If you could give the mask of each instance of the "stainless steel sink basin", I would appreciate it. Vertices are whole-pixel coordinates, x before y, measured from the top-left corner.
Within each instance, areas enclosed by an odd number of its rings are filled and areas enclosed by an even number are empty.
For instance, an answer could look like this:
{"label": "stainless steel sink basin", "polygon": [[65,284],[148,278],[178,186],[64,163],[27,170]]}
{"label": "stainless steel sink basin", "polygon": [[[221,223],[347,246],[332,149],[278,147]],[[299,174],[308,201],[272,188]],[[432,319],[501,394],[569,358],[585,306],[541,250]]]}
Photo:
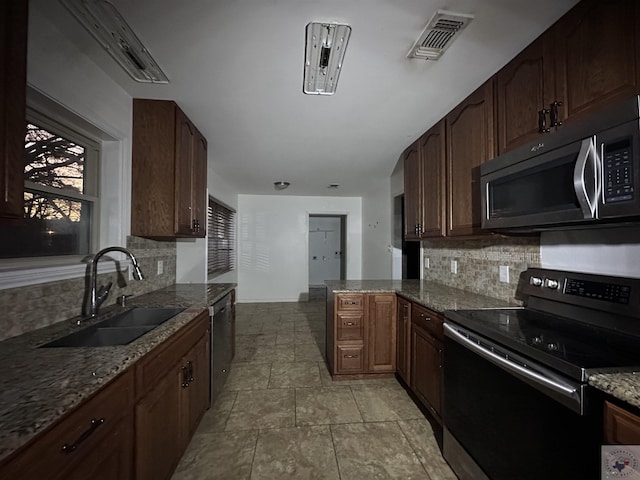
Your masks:
{"label": "stainless steel sink basin", "polygon": [[65,336],[43,345],[40,347],[90,347],[105,346],[126,345],[146,333],[154,329],[184,310],[184,308],[135,308],[92,326]]}

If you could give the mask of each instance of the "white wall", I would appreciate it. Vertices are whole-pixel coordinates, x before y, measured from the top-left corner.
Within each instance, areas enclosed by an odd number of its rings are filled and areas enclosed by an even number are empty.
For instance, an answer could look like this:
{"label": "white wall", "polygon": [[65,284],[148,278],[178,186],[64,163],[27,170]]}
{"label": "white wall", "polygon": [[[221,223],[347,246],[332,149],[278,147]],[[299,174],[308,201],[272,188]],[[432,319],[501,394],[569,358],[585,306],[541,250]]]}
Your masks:
{"label": "white wall", "polygon": [[103,146],[101,169],[101,214],[100,247],[111,245],[124,245],[130,229],[130,183],[132,107],[131,97],[96,65],[92,60],[70,43],[44,15],[34,8],[29,11],[29,25],[27,82],[33,88],[77,115],[106,134]]}
{"label": "white wall", "polygon": [[371,190],[362,197],[362,216],[363,258],[362,279],[390,279],[392,272],[392,247],[391,228],[393,217],[389,178],[380,180],[376,185],[371,185]]}
{"label": "white wall", "polygon": [[640,227],[629,228],[621,228],[582,230],[577,230],[558,232],[542,232],[540,250],[542,267],[547,268],[640,278]]}
{"label": "white wall", "polygon": [[238,195],[238,302],[260,302],[297,301],[308,293],[308,215],[313,214],[326,214],[347,215],[347,258],[346,273],[347,279],[362,279],[362,200],[358,197],[312,197],[277,195]]}

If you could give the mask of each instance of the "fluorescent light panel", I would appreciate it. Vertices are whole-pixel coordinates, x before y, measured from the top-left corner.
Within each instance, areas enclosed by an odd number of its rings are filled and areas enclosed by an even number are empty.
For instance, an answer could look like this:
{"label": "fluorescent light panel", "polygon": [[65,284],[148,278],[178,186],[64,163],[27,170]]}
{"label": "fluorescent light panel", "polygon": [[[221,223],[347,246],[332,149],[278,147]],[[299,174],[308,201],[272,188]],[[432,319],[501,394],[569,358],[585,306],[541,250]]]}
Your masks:
{"label": "fluorescent light panel", "polygon": [[351,26],[343,24],[310,22],[306,27],[306,42],[303,91],[305,94],[326,95],[331,95],[335,93],[347,45],[351,31]]}
{"label": "fluorescent light panel", "polygon": [[158,83],[165,84],[170,82],[167,77],[152,57],[147,48],[143,45],[118,11],[110,2],[99,0],[59,0],[69,11],[91,34],[116,61],[135,81],[145,83]]}

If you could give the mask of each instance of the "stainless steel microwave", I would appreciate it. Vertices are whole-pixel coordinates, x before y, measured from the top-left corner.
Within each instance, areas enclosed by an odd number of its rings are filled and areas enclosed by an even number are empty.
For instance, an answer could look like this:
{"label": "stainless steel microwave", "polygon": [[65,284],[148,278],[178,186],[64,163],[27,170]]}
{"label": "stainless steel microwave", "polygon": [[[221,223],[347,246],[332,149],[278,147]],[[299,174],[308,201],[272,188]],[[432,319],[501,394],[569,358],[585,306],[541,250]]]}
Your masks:
{"label": "stainless steel microwave", "polygon": [[579,124],[565,126],[556,133],[492,159],[481,166],[482,228],[499,231],[532,231],[552,229],[584,228],[590,226],[602,226],[640,222],[640,97],[635,97],[612,107]]}

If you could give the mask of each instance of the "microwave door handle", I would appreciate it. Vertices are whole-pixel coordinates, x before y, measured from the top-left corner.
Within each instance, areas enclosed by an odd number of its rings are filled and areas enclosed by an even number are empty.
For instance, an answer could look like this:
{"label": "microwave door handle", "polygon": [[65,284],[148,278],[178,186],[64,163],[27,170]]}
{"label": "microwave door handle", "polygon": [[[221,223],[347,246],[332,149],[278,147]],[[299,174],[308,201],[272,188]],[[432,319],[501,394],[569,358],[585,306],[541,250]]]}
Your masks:
{"label": "microwave door handle", "polygon": [[574,170],[574,189],[582,212],[585,219],[589,219],[596,218],[597,214],[596,210],[599,192],[599,186],[598,175],[594,178],[593,191],[589,192],[585,176],[589,162],[591,162],[592,171],[596,171],[599,160],[592,137],[582,140],[580,149]]}

